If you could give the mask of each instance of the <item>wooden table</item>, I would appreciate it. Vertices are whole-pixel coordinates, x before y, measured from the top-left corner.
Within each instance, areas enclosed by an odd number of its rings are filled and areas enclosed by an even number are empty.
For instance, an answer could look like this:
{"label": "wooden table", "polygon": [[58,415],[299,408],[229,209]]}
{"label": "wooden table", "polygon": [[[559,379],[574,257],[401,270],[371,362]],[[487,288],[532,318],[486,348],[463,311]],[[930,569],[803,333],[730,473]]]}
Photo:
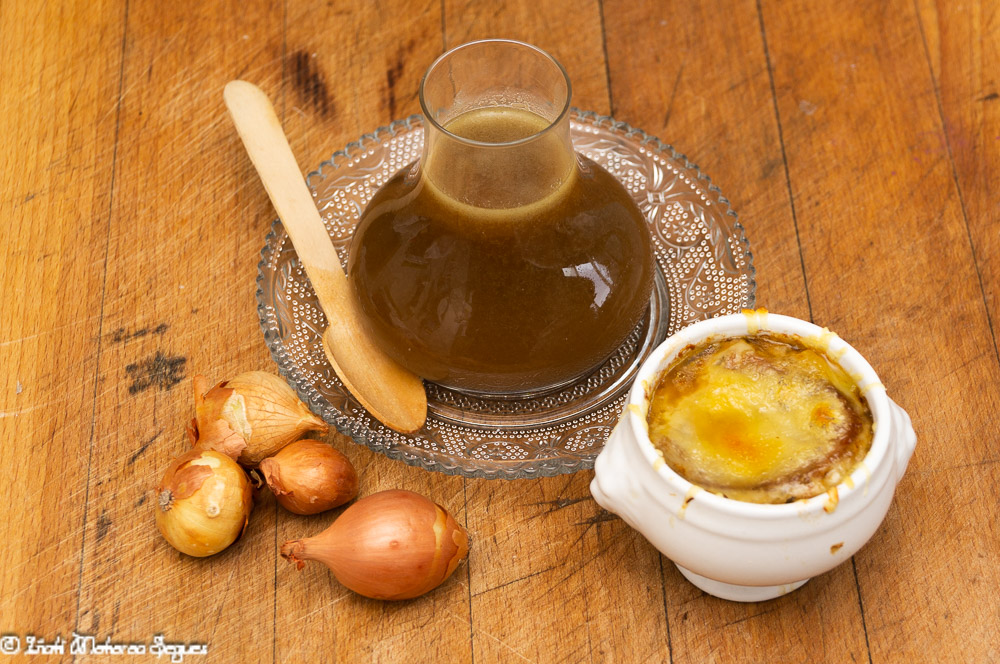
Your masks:
{"label": "wooden table", "polygon": [[[209,656],[185,661],[563,661],[1000,662],[1000,434],[1000,10],[990,0],[637,2],[628,0],[461,2],[452,0],[324,2],[73,0],[46,3],[5,0],[0,5],[0,204],[4,258],[0,265],[0,429],[4,516],[0,523],[0,632],[25,638],[91,634],[99,641],[152,643],[152,638],[208,644]],[[636,532],[598,508],[587,491],[592,472],[531,481],[466,480],[410,468],[333,435],[328,440],[357,464],[364,495],[393,486],[423,492],[449,507],[475,538],[470,560],[444,587],[414,602],[384,603],[353,596],[318,564],[298,572],[276,554],[281,541],[322,530],[338,513],[299,518],[262,499],[241,542],[211,560],[180,556],[155,532],[150,491],[171,459],[184,449],[183,426],[192,413],[191,378],[197,372],[216,380],[250,369],[275,370],[259,331],[253,293],[259,247],[275,215],[225,112],[221,87],[237,76],[255,82],[272,96],[300,163],[308,170],[361,134],[418,110],[417,89],[424,70],[443,49],[488,35],[535,42],[565,63],[575,86],[574,103],[640,126],[685,153],[721,186],[747,229],[757,270],[758,304],[835,329],[869,359],[894,397],[913,417],[919,445],[882,529],[852,560],[777,601],[746,605],[717,600],[696,590]]]}

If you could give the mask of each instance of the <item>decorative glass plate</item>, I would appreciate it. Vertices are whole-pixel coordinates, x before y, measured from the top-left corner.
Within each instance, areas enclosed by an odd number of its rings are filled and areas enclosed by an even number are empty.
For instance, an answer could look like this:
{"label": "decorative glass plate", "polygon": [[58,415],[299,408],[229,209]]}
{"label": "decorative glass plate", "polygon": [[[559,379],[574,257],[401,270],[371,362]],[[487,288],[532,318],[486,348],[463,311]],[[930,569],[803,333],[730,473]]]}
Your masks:
{"label": "decorative glass plate", "polygon": [[[667,336],[696,321],[755,306],[755,275],[749,243],[726,199],[700,170],[667,145],[637,129],[605,116],[573,109],[570,126],[576,150],[604,167],[624,184],[647,217],[656,254],[657,278],[648,313],[613,356],[589,375],[557,391],[530,399],[478,398],[427,383],[429,410],[425,428],[408,436],[381,426],[343,387],[325,357],[320,338],[328,323],[280,221],[275,221],[262,250],[256,292],[260,322],[266,342],[282,374],[311,409],[346,436],[392,458],[430,470],[473,477],[512,479],[555,475],[590,468],[620,415],[629,386],[643,359]],[[345,266],[351,237],[364,207],[384,182],[422,155],[423,121],[417,114],[364,136],[324,163],[306,178],[333,242]]]}

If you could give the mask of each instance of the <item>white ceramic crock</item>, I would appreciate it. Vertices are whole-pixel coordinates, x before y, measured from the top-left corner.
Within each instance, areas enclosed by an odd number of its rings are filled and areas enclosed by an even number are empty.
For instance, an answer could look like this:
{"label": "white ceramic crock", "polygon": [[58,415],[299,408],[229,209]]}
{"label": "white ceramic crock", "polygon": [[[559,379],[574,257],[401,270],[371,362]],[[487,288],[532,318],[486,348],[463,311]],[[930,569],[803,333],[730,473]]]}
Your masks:
{"label": "white ceramic crock", "polygon": [[[874,370],[858,352],[830,331],[807,322],[759,310],[715,318],[693,324],[666,340],[644,363],[632,387],[624,413],[596,462],[591,491],[598,504],[622,517],[674,563],[689,581],[709,594],[734,601],[759,601],[774,598],[796,589],[813,576],[820,574],[847,560],[867,542],[885,517],[895,489],[913,452],[917,440],[908,415],[888,397]],[[708,338],[753,334],[762,329],[796,336],[833,357],[856,381],[874,414],[875,430],[871,450],[850,478],[829,493],[785,505],[756,504],[727,499],[694,486],[672,470],[649,440],[646,418],[650,396],[659,375],[684,348]]]}

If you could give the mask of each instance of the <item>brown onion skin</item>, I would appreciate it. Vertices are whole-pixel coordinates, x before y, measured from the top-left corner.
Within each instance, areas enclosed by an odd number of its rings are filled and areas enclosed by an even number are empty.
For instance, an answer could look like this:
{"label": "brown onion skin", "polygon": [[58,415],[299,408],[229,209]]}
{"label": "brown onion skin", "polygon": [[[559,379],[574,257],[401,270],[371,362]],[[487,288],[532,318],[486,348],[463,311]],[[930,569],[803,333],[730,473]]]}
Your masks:
{"label": "brown onion skin", "polygon": [[281,555],[302,567],[305,560],[317,560],[327,565],[340,583],[357,593],[371,598],[385,600],[400,600],[418,597],[441,585],[468,555],[469,542],[467,533],[444,508],[417,493],[403,490],[388,490],[368,496],[348,507],[335,522],[323,532],[311,538],[289,541],[281,546]]}
{"label": "brown onion skin", "polygon": [[229,455],[245,466],[255,466],[263,459],[276,453],[286,445],[313,430],[325,434],[329,427],[323,420],[311,412],[284,380],[277,376],[264,371],[248,371],[222,382],[210,389],[207,379],[203,375],[194,376],[193,383],[196,410],[196,417],[189,429],[189,435],[196,446],[217,450]]}
{"label": "brown onion skin", "polygon": [[296,514],[307,515],[319,513],[344,504],[354,498],[358,492],[358,476],[351,462],[341,453],[326,443],[308,439],[304,439],[288,444],[276,454],[261,461],[259,468],[279,503],[286,509]]}

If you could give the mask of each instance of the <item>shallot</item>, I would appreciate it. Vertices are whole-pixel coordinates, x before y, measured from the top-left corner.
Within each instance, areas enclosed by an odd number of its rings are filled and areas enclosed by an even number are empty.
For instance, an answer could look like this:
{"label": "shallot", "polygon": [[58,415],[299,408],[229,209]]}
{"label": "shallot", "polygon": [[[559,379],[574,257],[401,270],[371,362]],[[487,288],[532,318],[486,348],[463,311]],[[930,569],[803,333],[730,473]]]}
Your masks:
{"label": "shallot", "polygon": [[317,560],[327,565],[340,583],[357,593],[374,599],[393,600],[410,599],[424,594],[442,584],[468,555],[469,541],[466,531],[444,508],[419,494],[403,490],[388,490],[368,496],[351,505],[330,527],[314,537],[285,542],[281,548],[281,555],[302,568],[305,560]]}

